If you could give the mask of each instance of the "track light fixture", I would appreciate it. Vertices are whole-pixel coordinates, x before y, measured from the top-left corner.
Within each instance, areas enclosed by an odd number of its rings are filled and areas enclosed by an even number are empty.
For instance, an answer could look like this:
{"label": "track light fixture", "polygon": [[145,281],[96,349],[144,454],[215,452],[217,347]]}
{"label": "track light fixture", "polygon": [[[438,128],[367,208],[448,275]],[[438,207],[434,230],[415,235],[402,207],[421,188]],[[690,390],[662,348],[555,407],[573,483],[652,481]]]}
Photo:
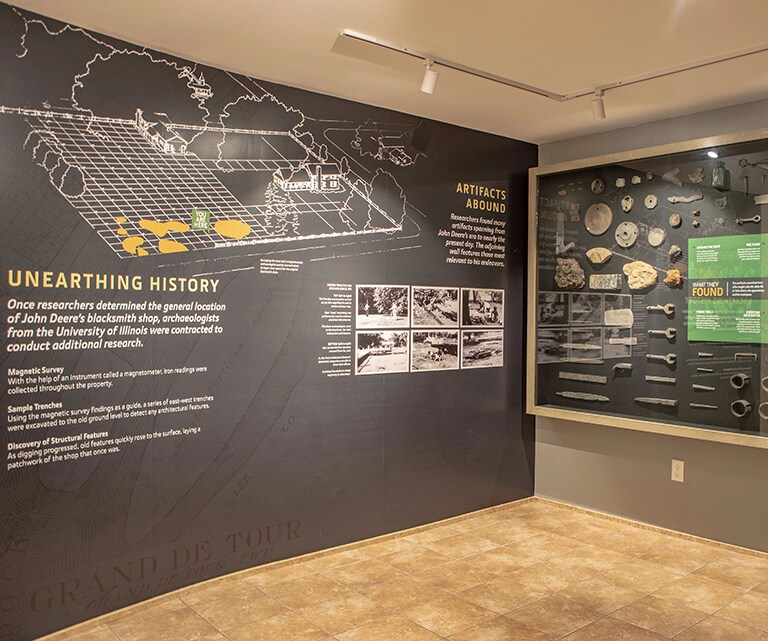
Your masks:
{"label": "track light fixture", "polygon": [[597,89],[595,92],[595,98],[591,102],[592,111],[594,119],[599,121],[605,119],[606,115],[605,106],[603,98],[604,93],[603,90]]}
{"label": "track light fixture", "polygon": [[434,61],[428,58],[424,60],[425,71],[421,86],[421,91],[427,94],[433,94],[439,77],[439,73],[433,69]]}
{"label": "track light fixture", "polygon": [[553,91],[494,74],[424,52],[404,47],[364,34],[347,29],[343,29],[340,36],[424,60],[426,68],[421,88],[423,92],[430,94],[434,92],[439,73],[430,68],[435,64],[456,71],[504,85],[561,103],[594,95],[592,102],[593,117],[598,121],[606,118],[603,97],[604,92],[645,82],[745,57],[768,52],[768,44],[763,44],[750,48],[696,61],[665,69],[605,84],[595,89],[585,89],[565,94]]}

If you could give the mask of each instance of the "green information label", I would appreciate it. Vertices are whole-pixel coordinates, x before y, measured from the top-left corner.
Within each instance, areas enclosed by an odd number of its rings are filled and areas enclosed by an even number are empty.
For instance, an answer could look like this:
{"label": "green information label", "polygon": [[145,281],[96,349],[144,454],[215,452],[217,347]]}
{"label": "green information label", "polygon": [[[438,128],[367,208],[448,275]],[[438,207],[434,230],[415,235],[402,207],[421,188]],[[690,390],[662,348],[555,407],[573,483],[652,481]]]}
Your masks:
{"label": "green information label", "polygon": [[207,230],[210,229],[210,211],[203,209],[193,209],[191,216],[191,229]]}
{"label": "green information label", "polygon": [[689,256],[688,341],[706,341],[752,343],[768,343],[768,300],[765,293],[768,283],[768,233],[751,235],[690,239],[688,244]]}

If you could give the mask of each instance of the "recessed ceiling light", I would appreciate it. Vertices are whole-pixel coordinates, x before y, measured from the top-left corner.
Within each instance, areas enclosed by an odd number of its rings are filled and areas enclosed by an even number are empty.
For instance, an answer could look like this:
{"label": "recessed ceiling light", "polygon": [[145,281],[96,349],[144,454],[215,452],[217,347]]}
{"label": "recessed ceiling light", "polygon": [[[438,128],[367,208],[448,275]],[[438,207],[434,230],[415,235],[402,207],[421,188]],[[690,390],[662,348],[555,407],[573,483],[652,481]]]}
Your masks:
{"label": "recessed ceiling light", "polygon": [[715,159],[719,157],[719,155],[717,151],[713,150],[709,150],[707,153],[707,155],[711,158]]}

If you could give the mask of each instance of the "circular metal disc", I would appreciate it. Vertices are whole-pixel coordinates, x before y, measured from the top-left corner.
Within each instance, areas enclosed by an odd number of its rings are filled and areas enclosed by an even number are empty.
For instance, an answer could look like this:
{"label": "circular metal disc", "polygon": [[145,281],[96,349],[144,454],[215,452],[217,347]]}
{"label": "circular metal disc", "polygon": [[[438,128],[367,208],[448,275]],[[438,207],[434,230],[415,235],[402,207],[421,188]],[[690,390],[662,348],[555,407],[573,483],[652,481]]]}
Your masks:
{"label": "circular metal disc", "polygon": [[628,248],[634,245],[638,238],[639,232],[637,225],[632,222],[626,221],[619,224],[615,233],[615,238],[618,245],[624,248]]}
{"label": "circular metal disc", "polygon": [[664,230],[660,228],[652,228],[648,233],[648,241],[651,246],[656,247],[660,246],[664,243],[666,238],[666,234]]}
{"label": "circular metal disc", "polygon": [[603,180],[598,178],[593,180],[591,184],[591,189],[593,193],[598,194],[602,193],[605,188],[605,184]]}
{"label": "circular metal disc", "polygon": [[611,226],[613,219],[613,215],[609,206],[604,203],[597,203],[590,206],[587,210],[584,217],[584,223],[588,232],[594,235],[600,235],[606,232]]}
{"label": "circular metal disc", "polygon": [[621,203],[622,210],[626,213],[629,213],[632,209],[634,204],[634,200],[632,196],[627,195],[622,198]]}
{"label": "circular metal disc", "polygon": [[656,196],[652,194],[649,195],[645,197],[645,205],[647,209],[654,209],[657,205],[658,201]]}
{"label": "circular metal disc", "polygon": [[674,213],[670,215],[668,220],[670,225],[674,228],[679,228],[682,222],[681,216],[678,214]]}

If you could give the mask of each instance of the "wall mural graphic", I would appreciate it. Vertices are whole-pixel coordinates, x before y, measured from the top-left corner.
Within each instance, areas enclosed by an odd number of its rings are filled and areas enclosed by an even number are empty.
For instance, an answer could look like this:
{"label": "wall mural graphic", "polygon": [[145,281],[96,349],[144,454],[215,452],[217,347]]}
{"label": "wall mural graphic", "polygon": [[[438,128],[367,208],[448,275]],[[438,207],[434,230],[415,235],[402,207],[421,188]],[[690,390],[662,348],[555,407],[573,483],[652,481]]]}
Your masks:
{"label": "wall mural graphic", "polygon": [[199,581],[253,566],[397,530],[530,495],[533,469],[521,399],[526,170],[536,161],[535,146],[224,72],[0,5],[0,126],[2,354],[2,443],[0,539],[0,639],[25,640]]}

